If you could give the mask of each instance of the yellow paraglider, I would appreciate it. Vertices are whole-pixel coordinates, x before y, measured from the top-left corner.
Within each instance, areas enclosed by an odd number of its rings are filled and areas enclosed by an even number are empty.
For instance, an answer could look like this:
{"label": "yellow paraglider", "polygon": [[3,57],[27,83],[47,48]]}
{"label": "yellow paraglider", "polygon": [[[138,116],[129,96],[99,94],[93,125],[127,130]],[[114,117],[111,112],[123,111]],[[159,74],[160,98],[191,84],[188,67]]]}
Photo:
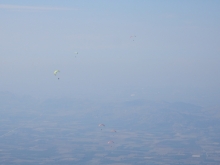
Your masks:
{"label": "yellow paraglider", "polygon": [[[55,70],[54,73],[55,77],[59,71],[60,72],[59,70]],[[59,78],[58,77],[58,79],[59,79]]]}
{"label": "yellow paraglider", "polygon": [[55,70],[54,73],[55,77],[57,73],[61,71],[58,70]]}

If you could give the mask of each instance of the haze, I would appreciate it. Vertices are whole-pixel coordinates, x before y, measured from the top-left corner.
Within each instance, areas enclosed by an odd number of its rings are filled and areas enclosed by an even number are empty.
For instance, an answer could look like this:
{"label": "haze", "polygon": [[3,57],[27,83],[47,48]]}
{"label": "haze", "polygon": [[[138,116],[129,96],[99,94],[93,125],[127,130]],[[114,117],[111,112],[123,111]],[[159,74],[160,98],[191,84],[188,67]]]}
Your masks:
{"label": "haze", "polygon": [[[220,76],[220,58],[219,54],[220,32],[220,22],[219,1],[154,1],[104,1],[87,2],[77,1],[38,1],[34,2],[24,1],[6,1],[2,0],[0,6],[0,17],[1,21],[0,32],[0,68],[1,82],[0,91],[7,91],[21,95],[27,95],[41,99],[66,97],[71,98],[81,98],[101,100],[116,100],[139,99],[173,101],[184,101],[205,106],[218,104]],[[59,80],[53,74],[55,69],[60,69]],[[135,34],[136,38],[129,38]],[[74,54],[77,50],[78,54]]]}
{"label": "haze", "polygon": [[147,164],[158,165],[170,164],[193,165],[220,164],[220,114],[219,109],[220,85],[220,30],[220,1],[215,0],[209,1],[200,0],[188,1],[161,0],[153,1],[135,0],[107,1],[101,0],[91,1],[73,0],[75,1],[48,0],[29,1],[1,0],[0,5],[0,141],[0,164],[35,165],[43,164],[48,165],[68,165],[72,164],[85,165],[111,165],[134,164],[143,165]]}

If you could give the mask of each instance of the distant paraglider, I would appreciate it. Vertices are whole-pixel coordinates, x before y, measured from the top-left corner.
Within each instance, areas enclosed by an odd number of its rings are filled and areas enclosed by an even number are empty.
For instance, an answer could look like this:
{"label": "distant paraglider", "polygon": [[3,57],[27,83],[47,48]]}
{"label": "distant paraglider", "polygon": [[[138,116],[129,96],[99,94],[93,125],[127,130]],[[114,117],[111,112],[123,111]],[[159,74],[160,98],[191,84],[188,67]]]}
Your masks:
{"label": "distant paraglider", "polygon": [[[59,70],[55,70],[54,73],[55,77],[58,73],[59,72],[61,72]],[[58,77],[58,79],[59,79],[59,78]]]}
{"label": "distant paraglider", "polygon": [[55,70],[54,73],[55,77],[59,71],[60,72],[59,70]]}
{"label": "distant paraglider", "polygon": [[77,54],[78,54],[78,52],[75,52],[76,55],[75,54],[75,58]]}
{"label": "distant paraglider", "polygon": [[112,146],[114,143],[114,141],[108,141],[108,143],[112,148]]}
{"label": "distant paraglider", "polygon": [[100,124],[98,125],[101,129],[101,131],[104,126],[105,128],[105,125],[104,124]]}
{"label": "distant paraglider", "polygon": [[131,38],[134,42],[134,37],[135,39],[136,35],[132,35],[131,37],[130,35],[130,40]]}
{"label": "distant paraglider", "polygon": [[112,131],[111,129],[111,132],[115,132],[116,134],[117,131],[113,129]]}

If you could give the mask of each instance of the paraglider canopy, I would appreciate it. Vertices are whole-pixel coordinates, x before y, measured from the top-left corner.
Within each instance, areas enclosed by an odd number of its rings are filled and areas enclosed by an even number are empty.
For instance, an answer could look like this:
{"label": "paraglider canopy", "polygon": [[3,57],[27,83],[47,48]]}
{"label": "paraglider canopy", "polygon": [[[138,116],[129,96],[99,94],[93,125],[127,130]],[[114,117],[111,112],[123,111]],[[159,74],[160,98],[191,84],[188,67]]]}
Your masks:
{"label": "paraglider canopy", "polygon": [[101,127],[101,129],[101,131],[103,126],[104,127],[106,126],[104,124],[100,124],[97,126]]}
{"label": "paraglider canopy", "polygon": [[78,56],[78,52],[75,52],[76,55],[74,56],[76,57],[77,54]]}
{"label": "paraglider canopy", "polygon": [[60,72],[59,70],[55,70],[54,73],[55,77],[59,71]]}
{"label": "paraglider canopy", "polygon": [[106,126],[103,124],[99,124],[99,126]]}
{"label": "paraglider canopy", "polygon": [[134,41],[134,39],[136,36],[137,35],[133,35],[129,37]]}
{"label": "paraglider canopy", "polygon": [[108,141],[108,144],[113,144],[115,142],[113,141]]}
{"label": "paraglider canopy", "polygon": [[114,141],[108,141],[108,143],[112,148],[112,146],[114,143]]}

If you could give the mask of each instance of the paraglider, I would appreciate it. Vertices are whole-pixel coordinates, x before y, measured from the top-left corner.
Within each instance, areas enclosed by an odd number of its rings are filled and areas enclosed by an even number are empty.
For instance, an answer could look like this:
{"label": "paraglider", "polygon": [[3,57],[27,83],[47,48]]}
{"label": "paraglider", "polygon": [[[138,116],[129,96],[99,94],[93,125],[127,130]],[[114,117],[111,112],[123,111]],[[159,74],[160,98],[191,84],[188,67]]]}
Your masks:
{"label": "paraglider", "polygon": [[129,37],[134,41],[134,38],[137,36],[135,35]]}
{"label": "paraglider", "polygon": [[[61,72],[59,70],[55,70],[54,73],[55,77],[58,73],[59,72]],[[58,79],[59,79],[59,78],[58,77]]]}
{"label": "paraglider", "polygon": [[104,124],[100,124],[97,126],[101,127],[101,129],[101,131],[103,126],[104,127],[106,126]]}
{"label": "paraglider", "polygon": [[59,70],[55,70],[54,73],[55,77],[59,71],[60,72]]}
{"label": "paraglider", "polygon": [[108,144],[113,144],[115,142],[113,141],[108,141]]}
{"label": "paraglider", "polygon": [[[75,52],[75,54],[78,54],[78,52]],[[76,58],[76,55],[75,56]]]}
{"label": "paraglider", "polygon": [[113,129],[113,130],[110,131],[112,132],[117,132],[117,131]]}
{"label": "paraglider", "polygon": [[108,141],[108,143],[112,148],[112,146],[114,143],[114,141]]}

